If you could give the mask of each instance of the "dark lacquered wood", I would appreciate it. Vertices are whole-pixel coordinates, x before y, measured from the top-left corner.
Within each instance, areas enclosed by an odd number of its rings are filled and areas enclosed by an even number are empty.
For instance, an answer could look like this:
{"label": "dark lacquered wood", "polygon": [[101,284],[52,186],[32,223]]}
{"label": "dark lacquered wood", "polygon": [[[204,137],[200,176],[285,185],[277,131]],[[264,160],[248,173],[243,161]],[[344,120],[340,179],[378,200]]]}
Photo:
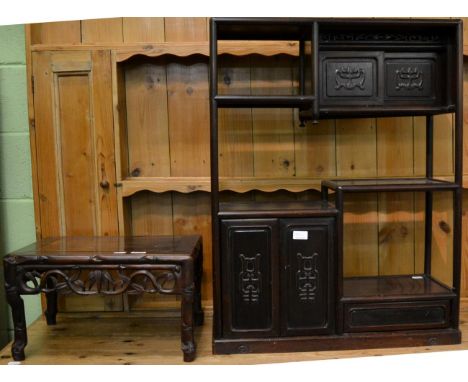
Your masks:
{"label": "dark lacquered wood", "polygon": [[[202,247],[201,236],[187,236],[79,237],[51,238],[39,241],[4,257],[5,287],[8,302],[12,309],[15,336],[12,348],[12,355],[15,360],[25,359],[24,349],[27,343],[27,335],[22,294],[35,294],[43,292],[46,294],[47,308],[45,314],[48,326],[56,324],[57,304],[57,293],[64,290],[81,295],[90,295],[101,294],[112,295],[126,292],[132,294],[147,292],[152,293],[176,294],[181,296],[181,342],[185,361],[191,361],[195,358],[194,324],[203,324],[203,311],[201,307]],[[85,280],[80,280],[81,270],[90,270]]]}
{"label": "dark lacquered wood", "polygon": [[[335,223],[333,218],[321,218],[303,219],[280,219],[282,244],[281,253],[281,282],[280,286],[281,300],[281,335],[286,336],[325,334],[334,332],[335,313],[334,278],[334,227]],[[302,237],[299,241],[295,236],[295,232],[307,233],[306,237]]]}
{"label": "dark lacquered wood", "polygon": [[278,218],[285,217],[309,217],[314,216],[318,217],[331,216],[336,216],[337,211],[331,203],[320,201],[295,201],[273,202],[253,202],[231,203],[219,203],[219,211],[218,215],[222,218],[236,218],[243,217],[247,218],[264,217],[274,217]]}
{"label": "dark lacquered wood", "polygon": [[[280,325],[282,329],[280,337],[258,338],[227,338],[221,329],[225,301],[221,297],[219,258],[224,257],[217,238],[213,236],[216,255],[215,266],[215,314],[214,349],[216,353],[315,350],[341,348],[403,346],[459,342],[458,321],[461,256],[462,117],[462,24],[459,20],[348,19],[284,18],[217,18],[212,20],[212,45],[216,48],[218,40],[296,40],[300,42],[299,72],[299,95],[290,97],[256,97],[231,95],[224,99],[218,96],[216,87],[211,86],[212,124],[212,158],[217,166],[217,107],[255,106],[260,107],[299,107],[299,121],[335,118],[401,116],[427,116],[426,178],[323,180],[322,185],[323,210],[303,206],[252,203],[219,205],[218,188],[213,197],[213,220],[217,226],[220,218],[252,219],[271,218],[279,219],[296,218],[304,220],[334,219],[334,245],[327,249],[334,259],[331,266],[334,283],[329,286],[329,303],[334,305],[334,334],[319,336],[293,337],[294,331],[288,331],[287,309],[300,311],[293,297],[283,290],[284,285],[291,286],[293,277],[287,270],[297,248],[288,246],[288,239],[280,232],[280,289],[282,293]],[[425,192],[425,274],[419,279],[406,276],[343,279],[343,211],[345,194],[349,192]],[[432,194],[437,191],[452,191],[454,204],[454,252],[453,289],[431,278]],[[433,179],[433,115],[455,112],[455,178],[453,182]],[[312,43],[312,66],[305,66],[304,40]],[[335,209],[328,204],[328,189],[335,190]],[[309,75],[311,80],[312,94],[307,95],[304,81]],[[309,317],[320,317],[324,308],[320,307]],[[216,56],[212,61],[212,73],[216,73]],[[388,333],[372,333],[373,330],[388,330]],[[343,333],[363,329],[366,333]],[[218,176],[217,167],[212,176]],[[419,331],[406,331],[414,327]]]}
{"label": "dark lacquered wood", "polygon": [[227,337],[235,338],[262,337],[273,337],[279,335],[278,309],[279,292],[278,285],[278,221],[274,219],[253,219],[233,220],[229,219],[221,221],[222,261],[223,320],[223,334]]}

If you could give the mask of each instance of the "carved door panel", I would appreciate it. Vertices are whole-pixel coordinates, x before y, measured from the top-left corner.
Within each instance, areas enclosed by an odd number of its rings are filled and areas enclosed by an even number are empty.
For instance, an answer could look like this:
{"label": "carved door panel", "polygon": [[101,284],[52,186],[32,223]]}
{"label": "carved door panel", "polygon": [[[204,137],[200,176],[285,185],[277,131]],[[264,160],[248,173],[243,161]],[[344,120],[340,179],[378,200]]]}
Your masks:
{"label": "carved door panel", "polygon": [[281,335],[306,335],[330,333],[334,328],[333,247],[333,219],[325,218],[317,218],[313,219],[287,219],[281,220],[281,270]]}
{"label": "carved door panel", "polygon": [[279,335],[278,312],[278,249],[277,245],[278,229],[276,219],[248,219],[244,220],[222,220],[222,268],[223,324],[224,335],[231,338],[242,337],[271,337]]}
{"label": "carved door panel", "polygon": [[[40,233],[42,238],[57,236],[101,236],[118,234],[117,202],[116,197],[115,182],[110,51],[45,51],[33,53],[32,60],[34,88],[34,122],[36,141],[36,155],[38,187],[38,200],[40,215]],[[70,296],[60,301],[60,308],[67,311],[88,310],[122,310],[122,296],[110,297],[95,297],[86,299]]]}

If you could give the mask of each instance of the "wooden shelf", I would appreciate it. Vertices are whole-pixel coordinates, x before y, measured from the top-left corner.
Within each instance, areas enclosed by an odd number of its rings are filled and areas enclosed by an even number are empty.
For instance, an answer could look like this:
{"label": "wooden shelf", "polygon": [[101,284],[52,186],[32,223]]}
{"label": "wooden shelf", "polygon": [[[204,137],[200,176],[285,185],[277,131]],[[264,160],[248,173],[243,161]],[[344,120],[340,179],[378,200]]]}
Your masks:
{"label": "wooden shelf", "polygon": [[360,277],[344,278],[343,283],[343,293],[342,302],[352,302],[388,300],[397,299],[401,301],[405,300],[431,298],[437,297],[444,298],[454,298],[455,294],[451,289],[432,278],[426,275],[399,275],[395,276],[380,276]]}
{"label": "wooden shelf", "polygon": [[334,190],[339,190],[345,192],[376,192],[380,191],[384,192],[401,191],[439,191],[452,190],[458,188],[457,184],[452,182],[441,180],[422,178],[397,178],[375,179],[346,179],[326,180],[321,183],[326,188]]}
{"label": "wooden shelf", "polygon": [[338,213],[333,204],[327,202],[319,201],[263,202],[253,201],[244,203],[234,202],[220,203],[218,216],[222,218],[261,218],[275,217],[276,218],[287,217],[326,216],[334,216]]}
{"label": "wooden shelf", "polygon": [[137,178],[128,178],[121,181],[122,193],[122,197],[128,197],[140,191],[148,191],[157,193],[161,193],[171,191],[175,191],[183,193],[189,193],[197,191],[203,191],[210,192],[210,177],[167,177],[149,178],[139,177]]}

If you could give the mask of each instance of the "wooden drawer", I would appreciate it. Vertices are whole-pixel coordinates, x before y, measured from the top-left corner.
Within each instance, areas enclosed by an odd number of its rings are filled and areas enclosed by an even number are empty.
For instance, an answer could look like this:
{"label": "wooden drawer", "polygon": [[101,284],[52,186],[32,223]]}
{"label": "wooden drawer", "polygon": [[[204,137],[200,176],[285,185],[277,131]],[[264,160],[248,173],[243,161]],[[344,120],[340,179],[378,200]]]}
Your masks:
{"label": "wooden drawer", "polygon": [[350,332],[382,331],[399,330],[422,329],[445,328],[449,326],[450,300],[438,300],[436,301],[425,301],[380,303],[350,304],[345,304],[344,309],[344,332]]}
{"label": "wooden drawer", "polygon": [[407,102],[426,103],[431,104],[437,102],[438,95],[441,91],[440,87],[438,55],[434,54],[422,53],[419,54],[413,53],[411,54],[386,54],[384,63],[385,81],[385,100],[391,102]]}
{"label": "wooden drawer", "polygon": [[383,95],[382,90],[381,69],[383,56],[382,52],[327,52],[322,54],[320,58],[321,70],[320,80],[321,82],[321,97],[320,102],[323,104],[357,105],[370,104],[381,104]]}

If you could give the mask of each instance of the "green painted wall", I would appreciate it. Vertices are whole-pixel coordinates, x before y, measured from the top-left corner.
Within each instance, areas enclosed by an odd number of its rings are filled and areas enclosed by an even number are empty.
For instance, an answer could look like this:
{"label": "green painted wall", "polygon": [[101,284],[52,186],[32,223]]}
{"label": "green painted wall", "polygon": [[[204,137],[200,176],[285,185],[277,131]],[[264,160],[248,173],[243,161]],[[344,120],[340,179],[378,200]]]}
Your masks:
{"label": "green painted wall", "polygon": [[[25,41],[24,26],[20,25],[0,26],[0,258],[10,252],[35,241],[35,230],[29,137],[27,106],[26,68],[25,59]],[[3,286],[3,267],[0,274],[0,348],[4,346],[11,336],[12,328],[9,309],[5,298]],[[28,324],[36,319],[41,313],[40,299],[38,295],[24,297]]]}

